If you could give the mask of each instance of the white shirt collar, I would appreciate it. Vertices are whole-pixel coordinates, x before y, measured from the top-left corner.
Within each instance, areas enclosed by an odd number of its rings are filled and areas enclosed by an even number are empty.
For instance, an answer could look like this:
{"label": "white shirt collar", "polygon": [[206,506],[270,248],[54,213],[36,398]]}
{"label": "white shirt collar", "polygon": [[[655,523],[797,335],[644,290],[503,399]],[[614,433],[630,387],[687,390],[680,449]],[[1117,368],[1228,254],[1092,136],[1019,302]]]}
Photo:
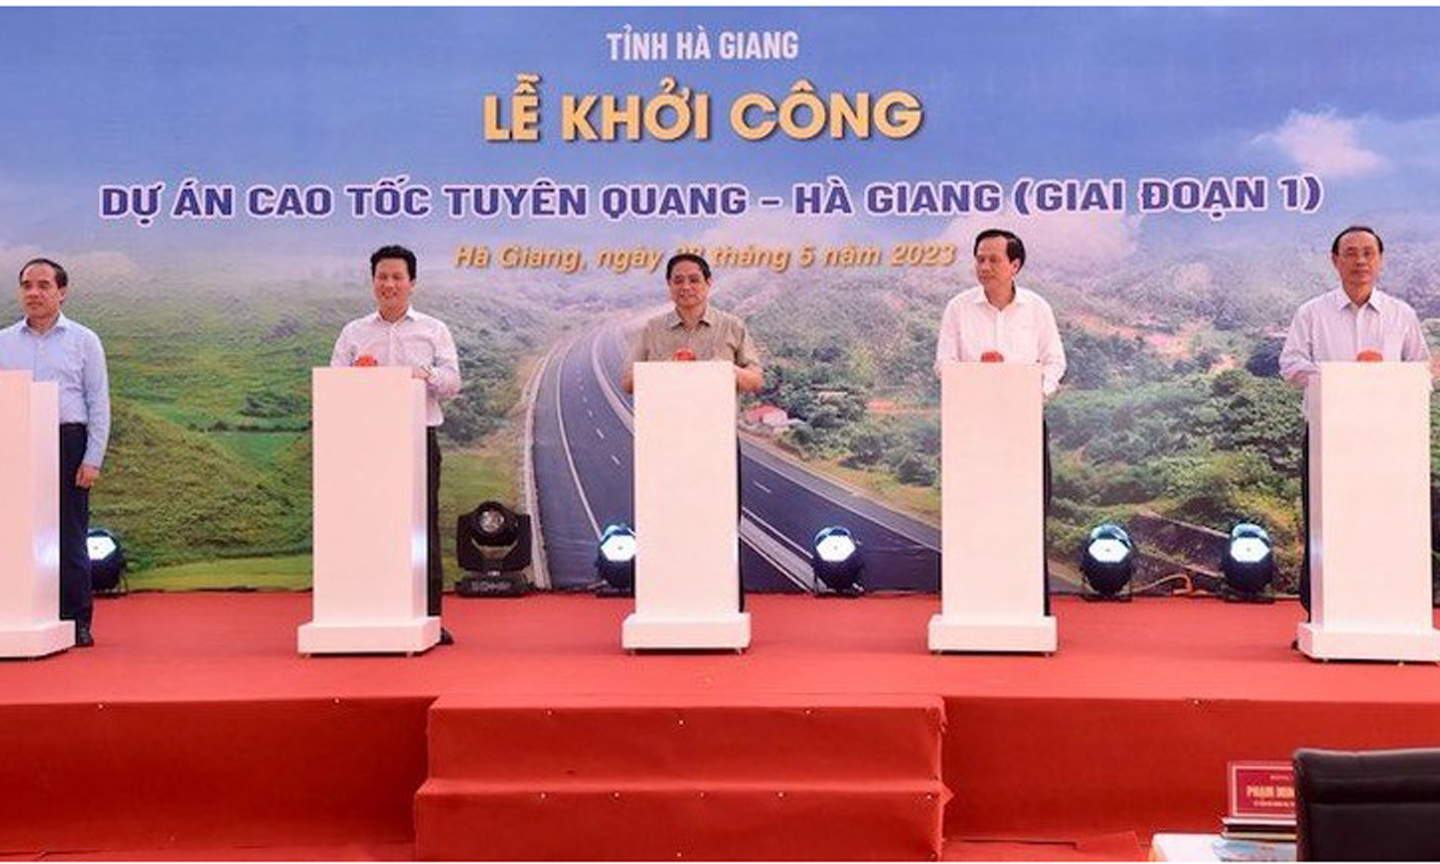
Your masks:
{"label": "white shirt collar", "polygon": [[[1378,312],[1382,311],[1386,296],[1376,287],[1371,293],[1365,304],[1356,308],[1363,309],[1368,306]],[[1342,310],[1354,305],[1346,291],[1341,287],[1336,290],[1335,306],[1337,310]]]}
{"label": "white shirt collar", "polygon": [[[1030,301],[1027,293],[1018,284],[1014,286],[1014,296],[1011,304],[1027,305]],[[975,286],[976,295],[973,301],[976,305],[990,305],[983,286]]]}
{"label": "white shirt collar", "polygon": [[398,320],[394,322],[386,321],[381,315],[378,309],[370,315],[372,321],[387,325],[397,324],[401,321],[406,320],[416,320],[416,315],[413,306],[407,305],[406,310]]}

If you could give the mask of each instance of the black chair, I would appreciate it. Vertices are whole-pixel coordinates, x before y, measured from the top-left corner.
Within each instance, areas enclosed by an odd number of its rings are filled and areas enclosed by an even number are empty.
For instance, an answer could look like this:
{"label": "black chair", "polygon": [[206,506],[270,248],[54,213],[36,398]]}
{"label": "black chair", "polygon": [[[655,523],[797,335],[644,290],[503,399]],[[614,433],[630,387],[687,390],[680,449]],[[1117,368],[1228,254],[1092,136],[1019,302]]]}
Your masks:
{"label": "black chair", "polygon": [[1425,749],[1353,752],[1300,749],[1294,755],[1298,841],[1297,856],[1300,860],[1393,860],[1440,861],[1440,749]]}

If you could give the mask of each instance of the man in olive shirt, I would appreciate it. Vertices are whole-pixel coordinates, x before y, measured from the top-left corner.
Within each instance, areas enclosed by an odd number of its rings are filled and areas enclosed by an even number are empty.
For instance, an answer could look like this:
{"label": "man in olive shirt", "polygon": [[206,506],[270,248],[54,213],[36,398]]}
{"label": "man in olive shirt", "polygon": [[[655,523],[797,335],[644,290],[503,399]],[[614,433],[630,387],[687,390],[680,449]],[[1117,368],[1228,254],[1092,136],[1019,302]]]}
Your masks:
{"label": "man in olive shirt", "polygon": [[[667,261],[666,276],[675,309],[648,320],[639,335],[621,383],[628,394],[634,391],[633,363],[637,362],[670,360],[709,361],[723,360],[733,362],[737,390],[745,392],[758,391],[763,383],[763,370],[759,362],[755,345],[744,323],[738,316],[709,307],[708,300],[711,284],[711,269],[701,256],[680,252]],[[739,586],[740,610],[745,609],[743,580]],[[741,462],[737,443],[737,490],[741,487],[739,474]],[[737,520],[744,505],[737,493]]]}
{"label": "man in olive shirt", "polygon": [[759,390],[763,383],[763,373],[754,344],[743,321],[737,316],[709,307],[708,300],[711,284],[711,271],[707,262],[698,255],[682,253],[672,256],[667,263],[666,278],[675,308],[648,321],[640,333],[622,382],[626,392],[633,392],[633,362],[662,360],[727,360],[735,364],[736,389],[747,392]]}

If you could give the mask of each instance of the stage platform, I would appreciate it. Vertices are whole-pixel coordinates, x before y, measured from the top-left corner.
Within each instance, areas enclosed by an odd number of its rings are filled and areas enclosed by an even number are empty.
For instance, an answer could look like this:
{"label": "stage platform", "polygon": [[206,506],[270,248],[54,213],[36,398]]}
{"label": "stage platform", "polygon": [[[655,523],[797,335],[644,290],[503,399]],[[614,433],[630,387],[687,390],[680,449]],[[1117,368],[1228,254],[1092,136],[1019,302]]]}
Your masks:
{"label": "stage platform", "polygon": [[296,627],[310,617],[309,594],[136,594],[97,603],[95,647],[37,661],[0,661],[0,858],[690,858],[1132,858],[1154,831],[1214,831],[1225,808],[1225,762],[1286,759],[1299,746],[1354,748],[1440,745],[1440,669],[1432,665],[1314,663],[1288,648],[1301,614],[1297,604],[1239,605],[1212,599],[1149,599],[1104,604],[1056,598],[1061,644],[1055,656],[933,656],[926,651],[926,624],[939,605],[936,596],[837,598],[751,596],[754,644],[745,654],[626,655],[619,632],[631,601],[562,594],[503,600],[447,598],[445,621],[459,643],[415,657],[300,657],[295,652]]}

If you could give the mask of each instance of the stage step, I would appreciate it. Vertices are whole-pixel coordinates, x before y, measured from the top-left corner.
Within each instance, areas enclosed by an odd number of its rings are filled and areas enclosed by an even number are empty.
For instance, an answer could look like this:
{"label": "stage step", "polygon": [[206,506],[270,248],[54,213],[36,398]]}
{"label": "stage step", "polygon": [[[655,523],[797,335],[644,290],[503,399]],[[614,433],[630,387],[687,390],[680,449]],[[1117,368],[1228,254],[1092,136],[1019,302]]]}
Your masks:
{"label": "stage step", "polygon": [[422,859],[750,860],[779,859],[935,859],[940,855],[943,813],[948,794],[941,779],[942,700],[936,697],[849,694],[842,696],[765,695],[720,701],[692,695],[527,698],[441,697],[431,708],[429,719],[429,776],[416,796],[416,849]]}

